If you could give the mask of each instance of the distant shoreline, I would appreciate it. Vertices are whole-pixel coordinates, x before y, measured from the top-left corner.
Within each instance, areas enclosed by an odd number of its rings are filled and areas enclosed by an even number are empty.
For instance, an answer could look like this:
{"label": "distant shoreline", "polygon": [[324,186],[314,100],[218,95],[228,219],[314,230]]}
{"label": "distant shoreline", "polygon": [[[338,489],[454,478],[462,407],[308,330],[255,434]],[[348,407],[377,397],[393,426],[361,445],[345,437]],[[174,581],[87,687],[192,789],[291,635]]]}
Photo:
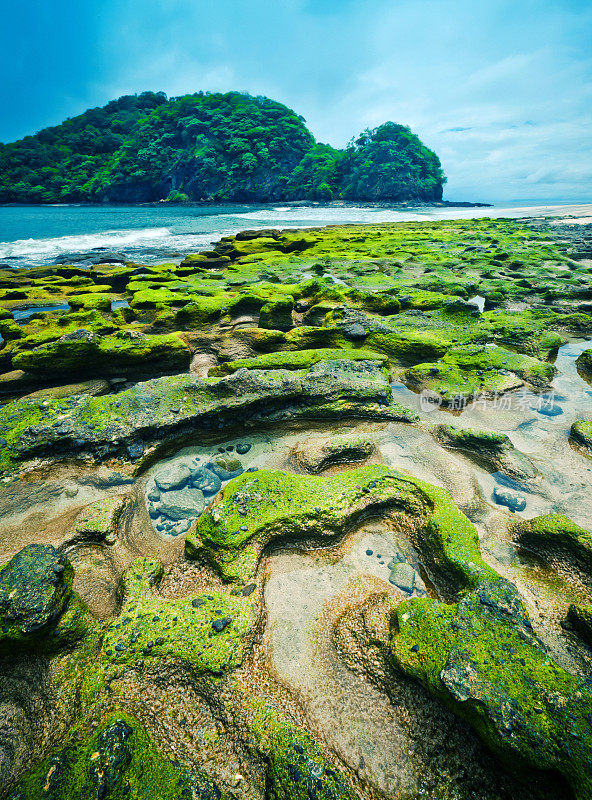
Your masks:
{"label": "distant shoreline", "polygon": [[161,200],[142,203],[125,202],[87,203],[83,202],[69,203],[0,203],[0,207],[44,208],[49,207],[91,207],[106,208],[129,207],[150,207],[154,208],[171,207],[204,207],[224,205],[230,207],[258,206],[273,207],[280,205],[284,207],[313,207],[326,208],[357,207],[402,209],[459,207],[460,208],[482,208],[495,207],[492,203],[461,201],[403,201],[399,202],[377,201],[338,201],[324,202],[307,200],[263,202],[253,201],[238,202],[213,200],[176,202],[176,201]]}

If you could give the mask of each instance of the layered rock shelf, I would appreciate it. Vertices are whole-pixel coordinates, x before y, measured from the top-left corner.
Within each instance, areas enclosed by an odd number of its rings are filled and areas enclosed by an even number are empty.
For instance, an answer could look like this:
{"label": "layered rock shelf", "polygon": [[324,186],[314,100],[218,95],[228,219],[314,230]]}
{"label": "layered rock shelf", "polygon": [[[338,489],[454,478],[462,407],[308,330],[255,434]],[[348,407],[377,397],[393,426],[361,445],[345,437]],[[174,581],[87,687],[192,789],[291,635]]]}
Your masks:
{"label": "layered rock shelf", "polygon": [[148,798],[218,800],[527,800],[587,800],[592,797],[592,537],[590,526],[592,428],[592,260],[585,226],[548,225],[544,220],[479,220],[247,231],[176,263],[148,266],[124,261],[0,271],[0,530],[0,796],[11,800]]}

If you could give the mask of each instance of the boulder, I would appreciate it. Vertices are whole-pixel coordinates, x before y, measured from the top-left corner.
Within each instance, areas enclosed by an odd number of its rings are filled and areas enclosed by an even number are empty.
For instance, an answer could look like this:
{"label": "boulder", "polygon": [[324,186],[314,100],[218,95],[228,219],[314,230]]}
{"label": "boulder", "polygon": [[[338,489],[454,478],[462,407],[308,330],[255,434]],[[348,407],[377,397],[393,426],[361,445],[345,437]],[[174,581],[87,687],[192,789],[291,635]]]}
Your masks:
{"label": "boulder", "polygon": [[576,359],[576,365],[579,371],[584,373],[589,376],[592,375],[592,349],[587,349],[582,352]]}
{"label": "boulder", "polygon": [[566,571],[578,573],[585,582],[592,583],[592,533],[576,524],[563,514],[546,514],[516,523],[513,527],[513,539],[521,546],[533,552],[550,565],[562,568]]}
{"label": "boulder", "polygon": [[0,571],[0,650],[5,650],[7,647],[30,644],[48,632],[58,620],[71,596],[74,571],[66,557],[51,545],[31,544],[19,551]]}
{"label": "boulder", "polygon": [[107,376],[126,374],[131,371],[142,373],[158,372],[163,373],[188,369],[192,352],[179,333],[149,336],[133,330],[125,330],[110,336],[102,336],[89,330],[81,329],[67,334],[57,340],[19,353],[13,357],[13,366],[36,376],[51,377],[62,374],[72,375],[92,373]]}
{"label": "boulder", "polygon": [[32,458],[88,454],[99,460],[116,455],[129,460],[133,457],[128,448],[134,446],[139,454],[153,443],[164,444],[167,440],[197,431],[219,434],[223,429],[235,427],[240,418],[245,428],[278,421],[305,419],[331,419],[414,420],[416,415],[394,402],[387,377],[376,362],[338,360],[313,364],[307,372],[280,370],[239,370],[232,375],[219,380],[205,379],[188,374],[156,379],[137,384],[122,392],[101,397],[75,396],[65,400],[19,400],[0,407],[0,438],[6,442],[0,453],[0,471],[12,471],[21,463]]}
{"label": "boulder", "polygon": [[536,477],[536,471],[529,458],[516,449],[507,435],[496,432],[465,428],[460,429],[450,425],[442,424],[435,426],[431,432],[440,444],[461,451],[478,464],[492,472],[499,471],[517,480],[527,480]]}
{"label": "boulder", "polygon": [[395,663],[405,674],[418,680],[458,715],[470,723],[485,743],[511,765],[525,764],[538,769],[558,771],[570,782],[577,800],[586,800],[592,795],[592,773],[590,769],[590,749],[592,745],[592,694],[587,677],[569,674],[550,657],[534,632],[517,589],[504,578],[482,579],[478,587],[466,595],[455,605],[445,605],[435,600],[419,598],[408,600],[398,606],[390,647]]}
{"label": "boulder", "polygon": [[374,445],[371,440],[358,437],[337,436],[330,438],[312,437],[297,444],[292,451],[291,458],[296,465],[307,472],[316,473],[320,472],[335,464],[361,462],[366,460],[374,453]]}
{"label": "boulder", "polygon": [[174,489],[180,489],[188,483],[192,473],[188,465],[181,463],[174,463],[160,468],[154,477],[154,481],[157,487],[163,492],[168,492]]}
{"label": "boulder", "polygon": [[572,424],[570,431],[570,438],[578,444],[592,451],[592,421],[578,420]]}
{"label": "boulder", "polygon": [[180,521],[190,519],[196,519],[202,512],[207,504],[203,493],[198,489],[191,487],[185,487],[185,488],[168,491],[162,494],[159,502],[154,506],[159,513],[175,521]]}

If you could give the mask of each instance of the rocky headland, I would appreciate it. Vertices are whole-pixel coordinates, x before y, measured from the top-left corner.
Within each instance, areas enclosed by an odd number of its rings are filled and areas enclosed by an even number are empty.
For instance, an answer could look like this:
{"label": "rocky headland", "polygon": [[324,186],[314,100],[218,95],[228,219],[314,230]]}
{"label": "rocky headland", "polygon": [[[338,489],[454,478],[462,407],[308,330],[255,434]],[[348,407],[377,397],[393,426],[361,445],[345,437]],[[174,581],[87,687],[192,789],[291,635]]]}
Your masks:
{"label": "rocky headland", "polygon": [[592,483],[592,249],[589,226],[534,220],[483,219],[288,230],[245,230],[179,262],[148,266],[118,259],[0,271],[0,517],[0,796],[11,800],[135,798],[222,800],[420,800],[586,800],[592,797],[592,543],[589,508]]}

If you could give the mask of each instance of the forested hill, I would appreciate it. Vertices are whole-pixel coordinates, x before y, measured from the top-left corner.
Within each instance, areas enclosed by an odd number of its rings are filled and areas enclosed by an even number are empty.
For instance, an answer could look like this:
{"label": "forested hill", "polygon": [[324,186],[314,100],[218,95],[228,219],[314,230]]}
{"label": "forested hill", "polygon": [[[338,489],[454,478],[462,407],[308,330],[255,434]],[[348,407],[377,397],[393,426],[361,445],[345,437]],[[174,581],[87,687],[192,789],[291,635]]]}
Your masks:
{"label": "forested hill", "polygon": [[13,143],[0,145],[0,202],[44,203],[63,202],[145,202],[165,199],[258,202],[285,200],[328,200],[336,198],[370,201],[440,200],[445,179],[438,156],[426,147],[406,126],[388,122],[373,130],[366,130],[343,151],[315,142],[302,117],[277,101],[241,93],[197,93],[168,99],[164,93],[145,92],[139,95],[125,96]]}

